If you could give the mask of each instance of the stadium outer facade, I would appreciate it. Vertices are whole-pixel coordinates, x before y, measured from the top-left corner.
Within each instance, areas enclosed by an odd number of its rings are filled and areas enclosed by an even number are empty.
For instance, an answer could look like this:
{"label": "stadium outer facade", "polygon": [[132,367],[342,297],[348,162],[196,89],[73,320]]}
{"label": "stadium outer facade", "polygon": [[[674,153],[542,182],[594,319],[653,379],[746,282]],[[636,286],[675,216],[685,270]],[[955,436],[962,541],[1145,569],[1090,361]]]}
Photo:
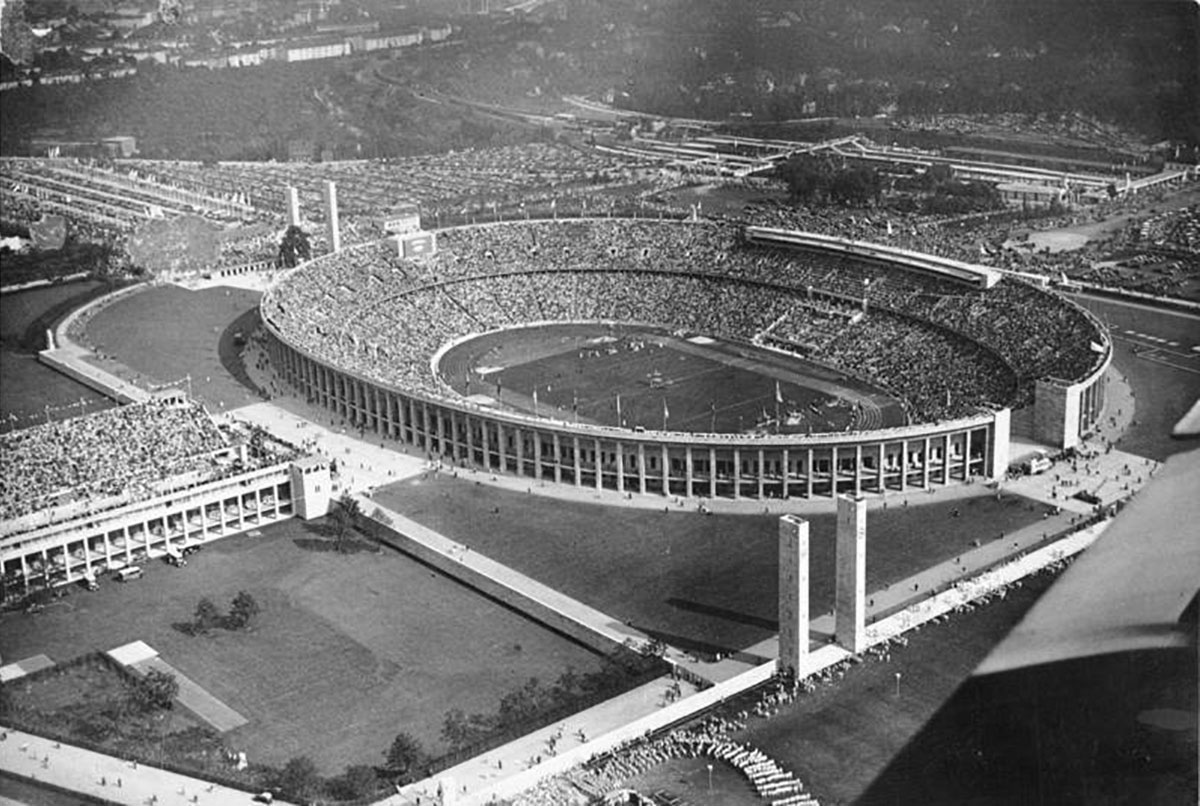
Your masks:
{"label": "stadium outer facade", "polygon": [[[705,434],[631,429],[573,423],[479,406],[461,398],[433,396],[370,379],[293,344],[268,315],[269,292],[260,304],[271,360],[277,372],[293,387],[313,401],[362,428],[424,451],[431,460],[449,461],[458,466],[519,476],[538,484],[553,483],[633,494],[736,499],[832,498],[839,494],[900,492],[1003,477],[1009,468],[1012,410],[1005,408],[955,420],[869,431],[802,435]],[[1064,448],[1074,446],[1099,418],[1104,402],[1104,376],[1112,357],[1107,342],[1102,363],[1085,378],[1073,382],[1049,379],[1037,383],[1033,421],[1034,437]],[[985,288],[994,285],[1000,275],[993,270],[903,250],[811,234],[749,227],[748,240],[775,246],[798,246],[950,276]]]}

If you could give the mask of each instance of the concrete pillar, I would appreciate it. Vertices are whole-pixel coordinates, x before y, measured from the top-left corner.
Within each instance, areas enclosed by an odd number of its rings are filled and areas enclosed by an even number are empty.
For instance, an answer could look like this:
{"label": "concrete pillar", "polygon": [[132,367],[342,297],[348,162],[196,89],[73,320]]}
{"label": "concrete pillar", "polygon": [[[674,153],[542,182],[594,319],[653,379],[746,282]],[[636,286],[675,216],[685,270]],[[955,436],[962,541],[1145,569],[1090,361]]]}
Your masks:
{"label": "concrete pillar", "polygon": [[516,450],[517,464],[517,476],[525,476],[524,447],[523,431],[519,427],[514,429],[514,437]]}
{"label": "concrete pillar", "polygon": [[735,500],[741,498],[741,492],[740,488],[741,480],[741,456],[740,451],[736,446],[733,450],[733,478],[734,484],[733,497]]}
{"label": "concrete pillar", "polygon": [[326,219],[327,237],[331,253],[341,251],[339,217],[336,185],[332,180],[327,180],[324,185],[324,193],[326,209]]}
{"label": "concrete pillar", "polygon": [[761,500],[765,499],[764,484],[766,474],[765,455],[764,449],[760,448],[757,452],[756,495],[757,499]]}
{"label": "concrete pillar", "polygon": [[791,472],[790,469],[790,454],[788,448],[783,448],[781,460],[782,480],[781,497],[786,501],[790,495],[789,485]]}
{"label": "concrete pillar", "polygon": [[709,467],[708,471],[709,479],[709,498],[714,500],[717,496],[717,455],[715,447],[710,447],[708,452],[709,458]]}
{"label": "concrete pillar", "polygon": [[561,483],[562,479],[562,454],[560,436],[556,431],[552,435],[554,462],[554,479],[556,483]]}
{"label": "concrete pillar", "polygon": [[508,472],[506,450],[506,437],[504,424],[497,422],[497,451],[499,468],[500,472]]}
{"label": "concrete pillar", "polygon": [[288,221],[288,226],[300,226],[301,222],[298,189],[293,186],[286,187],[286,198]]}
{"label": "concrete pillar", "polygon": [[838,484],[840,473],[838,462],[839,458],[838,453],[838,449],[835,444],[831,449],[830,465],[831,469],[831,497],[837,498],[838,493]]}
{"label": "concrete pillar", "polygon": [[540,431],[535,429],[533,433],[534,443],[534,477],[540,481],[542,478],[542,440]]}
{"label": "concrete pillar", "polygon": [[855,452],[854,479],[854,488],[853,492],[855,496],[861,495],[862,489],[862,469],[863,461],[861,445],[855,445]]}
{"label": "concrete pillar", "polygon": [[637,449],[637,466],[638,472],[639,494],[646,494],[646,467],[645,444],[639,441]]}
{"label": "concrete pillar", "polygon": [[794,515],[784,515],[779,520],[779,647],[778,670],[782,673],[789,669],[793,674],[805,672],[809,650],[810,602],[809,591],[809,521]]}
{"label": "concrete pillar", "polygon": [[574,484],[578,487],[582,486],[582,461],[579,437],[573,435],[573,454]]}
{"label": "concrete pillar", "polygon": [[602,448],[600,439],[595,439],[593,443],[595,475],[594,484],[596,490],[601,490],[603,486],[603,477]]}
{"label": "concrete pillar", "polygon": [[813,449],[809,448],[806,451],[806,466],[805,464],[806,477],[805,494],[807,499],[813,499],[813,486],[815,469],[814,462]]}
{"label": "concrete pillar", "polygon": [[865,620],[866,513],[866,500],[861,497],[842,495],[837,498],[835,635],[838,643],[855,655],[866,649]]}
{"label": "concrete pillar", "polygon": [[625,488],[624,474],[625,468],[625,459],[623,442],[619,440],[615,442],[616,462],[616,477],[617,491],[624,494]]}

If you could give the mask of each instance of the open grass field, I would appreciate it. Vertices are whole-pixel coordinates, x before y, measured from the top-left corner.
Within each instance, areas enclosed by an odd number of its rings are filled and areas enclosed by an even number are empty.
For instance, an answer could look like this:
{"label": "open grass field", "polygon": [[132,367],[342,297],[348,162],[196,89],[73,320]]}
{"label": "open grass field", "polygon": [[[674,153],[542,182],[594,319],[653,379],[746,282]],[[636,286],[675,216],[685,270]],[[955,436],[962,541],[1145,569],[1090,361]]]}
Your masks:
{"label": "open grass field", "polygon": [[509,408],[562,420],[622,427],[714,433],[776,432],[789,433],[842,431],[851,428],[903,424],[903,411],[895,400],[865,384],[825,368],[758,348],[699,337],[685,338],[647,327],[570,324],[504,331],[485,335],[453,348],[441,361],[442,374],[459,392],[490,396]]}
{"label": "open grass field", "polygon": [[[375,492],[375,499],[473,549],[675,645],[701,652],[740,650],[777,632],[777,515],[703,515],[671,506],[656,512],[550,499],[433,475],[399,482]],[[868,519],[867,589],[876,590],[965,551],[975,538],[985,542],[1041,519],[1046,507],[1015,496],[996,498],[985,495],[964,500],[872,511]],[[814,615],[833,609],[834,514],[811,517],[811,596]],[[1065,515],[1046,520],[1047,528],[1061,528]]]}
{"label": "open grass field", "polygon": [[[226,735],[229,745],[246,751],[250,759],[278,765],[297,755],[309,755],[326,774],[339,773],[347,764],[378,763],[397,732],[408,731],[435,755],[442,750],[439,734],[444,713],[455,706],[469,713],[495,710],[501,697],[535,676],[547,682],[570,668],[587,673],[601,667],[599,656],[405,557],[391,552],[344,555],[304,550],[294,540],[313,538],[310,530],[297,521],[266,528],[262,537],[234,536],[212,544],[181,569],[151,562],[143,579],[123,584],[105,578],[98,592],[77,590],[39,615],[13,614],[0,615],[0,654],[7,662],[43,652],[55,660],[65,660],[91,650],[107,650],[139,638],[158,650],[165,660],[251,721]],[[216,631],[208,637],[188,637],[171,626],[191,619],[199,598],[208,596],[224,611],[240,589],[252,594],[264,610],[249,633]]]}
{"label": "open grass field", "polygon": [[[103,353],[116,357],[119,362],[135,373],[134,381],[168,383],[181,381],[190,374],[192,395],[201,400],[213,411],[236,408],[260,400],[240,363],[235,335],[240,331],[248,335],[256,325],[259,292],[235,288],[218,288],[190,290],[172,284],[150,288],[117,301],[95,315],[86,326],[87,337]],[[128,375],[109,362],[101,362],[104,368],[122,375]]]}

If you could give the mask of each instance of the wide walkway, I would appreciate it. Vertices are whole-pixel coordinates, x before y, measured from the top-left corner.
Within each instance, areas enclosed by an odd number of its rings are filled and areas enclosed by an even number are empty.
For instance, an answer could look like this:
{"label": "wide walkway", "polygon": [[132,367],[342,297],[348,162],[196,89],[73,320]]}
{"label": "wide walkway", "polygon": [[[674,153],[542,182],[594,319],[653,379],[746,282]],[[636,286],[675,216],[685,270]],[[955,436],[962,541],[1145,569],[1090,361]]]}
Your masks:
{"label": "wide walkway", "polygon": [[[247,806],[252,802],[252,796],[243,791],[209,783],[143,764],[138,764],[11,729],[3,729],[4,738],[0,743],[0,768],[25,778],[45,782],[112,803],[133,806]],[[0,777],[0,789],[5,782]]]}

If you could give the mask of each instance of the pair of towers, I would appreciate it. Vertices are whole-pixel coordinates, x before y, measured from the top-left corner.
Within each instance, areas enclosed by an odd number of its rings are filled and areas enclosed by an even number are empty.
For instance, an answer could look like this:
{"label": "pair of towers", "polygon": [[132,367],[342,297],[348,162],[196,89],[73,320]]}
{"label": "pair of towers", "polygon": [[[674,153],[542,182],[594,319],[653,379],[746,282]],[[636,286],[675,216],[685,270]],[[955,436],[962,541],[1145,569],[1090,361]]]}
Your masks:
{"label": "pair of towers", "polygon": [[[332,181],[324,181],[323,195],[325,206],[326,228],[327,239],[332,253],[340,251],[340,227],[336,184]],[[287,200],[288,226],[300,226],[302,222],[298,189],[293,186],[287,186]]]}
{"label": "pair of towers", "polygon": [[[809,601],[809,522],[794,515],[784,515],[779,521],[779,671],[802,672],[806,667],[809,650],[810,606]],[[840,495],[837,504],[836,551],[835,640],[852,653],[858,654],[867,648],[865,615],[866,519],[866,500],[858,496]]]}

